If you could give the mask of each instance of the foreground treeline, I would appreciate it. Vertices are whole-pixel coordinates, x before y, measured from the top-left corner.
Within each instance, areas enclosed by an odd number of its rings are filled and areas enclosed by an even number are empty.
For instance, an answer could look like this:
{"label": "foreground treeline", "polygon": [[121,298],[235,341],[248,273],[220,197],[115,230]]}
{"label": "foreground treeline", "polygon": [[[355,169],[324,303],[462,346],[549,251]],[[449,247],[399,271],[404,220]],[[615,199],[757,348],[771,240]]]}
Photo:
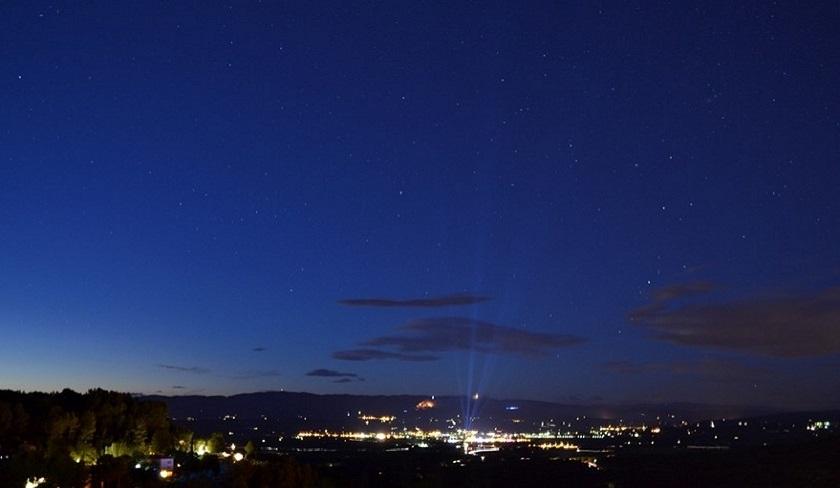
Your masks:
{"label": "foreground treeline", "polygon": [[95,477],[107,477],[110,473],[149,455],[170,453],[178,449],[188,450],[195,444],[191,433],[172,425],[169,420],[166,406],[162,403],[139,401],[127,394],[95,389],[83,394],[67,389],[58,393],[25,392],[0,390],[0,486],[24,486],[26,479],[33,477],[44,477],[47,481],[46,486],[62,480],[62,486],[81,486]]}
{"label": "foreground treeline", "polygon": [[40,453],[47,457],[68,456],[78,462],[92,463],[106,453],[117,457],[124,455],[136,455],[168,452],[176,443],[177,432],[173,428],[168,418],[166,406],[161,403],[137,401],[129,395],[97,389],[82,394],[66,389],[59,393],[27,393],[12,391],[0,391],[0,447],[3,451],[18,450]]}
{"label": "foreground treeline", "polygon": [[[166,405],[162,403],[136,399],[128,394],[96,389],[83,394],[66,389],[57,393],[25,392],[0,390],[0,488],[23,488],[28,481],[41,482],[38,488],[65,487],[158,487],[166,485],[193,487],[299,487],[316,486],[316,476],[312,469],[289,458],[257,461],[249,459],[236,463],[217,454],[224,452],[224,437],[218,433],[199,439],[191,431],[170,422]],[[173,457],[178,465],[179,479],[163,480],[149,459],[157,455]]]}

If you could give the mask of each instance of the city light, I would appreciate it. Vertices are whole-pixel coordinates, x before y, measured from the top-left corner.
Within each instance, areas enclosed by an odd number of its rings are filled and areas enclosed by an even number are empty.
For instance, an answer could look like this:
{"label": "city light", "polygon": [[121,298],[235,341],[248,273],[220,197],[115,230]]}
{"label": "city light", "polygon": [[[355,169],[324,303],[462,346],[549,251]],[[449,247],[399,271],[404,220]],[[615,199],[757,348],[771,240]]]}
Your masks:
{"label": "city light", "polygon": [[208,451],[207,447],[205,443],[201,442],[202,443],[198,443],[195,452],[198,456],[202,456],[208,452]]}
{"label": "city light", "polygon": [[37,478],[27,479],[27,480],[25,484],[25,488],[35,488],[42,484],[44,484],[46,481],[44,477],[39,477],[41,478]]}
{"label": "city light", "polygon": [[380,416],[366,415],[362,415],[358,417],[359,419],[367,422],[372,421],[378,421],[382,423],[389,423],[393,422],[396,418],[395,416]]}
{"label": "city light", "polygon": [[[448,444],[456,444],[467,454],[496,451],[499,446],[507,444],[521,444],[543,449],[575,450],[579,448],[577,444],[561,440],[576,436],[563,433],[553,433],[548,431],[527,433],[509,433],[497,431],[482,432],[474,430],[459,429],[447,432],[436,430],[425,431],[419,428],[388,432],[333,432],[328,430],[316,431],[300,431],[295,438],[299,440],[329,438],[356,441],[373,441],[400,440],[412,442],[415,446],[423,448],[429,447],[428,441],[436,441]],[[597,431],[590,438],[604,438]]]}

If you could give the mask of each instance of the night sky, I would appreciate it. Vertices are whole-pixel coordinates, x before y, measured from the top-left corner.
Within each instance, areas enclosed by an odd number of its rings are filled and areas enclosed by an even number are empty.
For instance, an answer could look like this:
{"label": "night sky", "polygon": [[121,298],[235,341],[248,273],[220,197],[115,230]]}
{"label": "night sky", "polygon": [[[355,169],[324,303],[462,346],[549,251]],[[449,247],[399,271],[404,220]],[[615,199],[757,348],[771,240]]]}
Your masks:
{"label": "night sky", "polygon": [[358,2],[233,2],[24,2],[4,2],[0,15],[0,387],[33,390],[102,387],[140,393],[221,394],[266,390],[360,393],[473,394],[570,402],[684,401],[808,408],[840,405],[840,8],[837,2],[644,2]]}

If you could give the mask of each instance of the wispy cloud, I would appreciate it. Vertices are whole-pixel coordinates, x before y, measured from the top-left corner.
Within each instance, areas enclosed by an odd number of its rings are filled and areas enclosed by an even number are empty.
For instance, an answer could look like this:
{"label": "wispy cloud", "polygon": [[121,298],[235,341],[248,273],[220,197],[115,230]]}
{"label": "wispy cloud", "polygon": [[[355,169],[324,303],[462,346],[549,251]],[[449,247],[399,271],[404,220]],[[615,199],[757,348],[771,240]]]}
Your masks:
{"label": "wispy cloud", "polygon": [[397,334],[382,336],[364,342],[361,346],[373,346],[369,348],[335,352],[333,358],[348,360],[393,359],[408,361],[428,361],[437,359],[437,356],[428,354],[462,350],[470,350],[494,354],[508,354],[526,356],[541,356],[559,348],[567,347],[583,343],[584,339],[575,335],[540,332],[527,329],[513,328],[461,317],[444,317],[412,320],[398,330]]}
{"label": "wispy cloud", "polygon": [[182,389],[186,389],[186,387],[181,385],[175,385],[171,387],[171,389],[182,390]]}
{"label": "wispy cloud", "polygon": [[466,293],[460,294],[453,294],[435,297],[427,297],[407,299],[375,298],[364,298],[342,299],[337,302],[343,305],[358,307],[397,308],[429,308],[470,305],[485,302],[491,300],[491,297]]}
{"label": "wispy cloud", "polygon": [[611,361],[600,364],[602,369],[609,372],[626,375],[658,374],[701,377],[707,379],[730,380],[738,380],[748,378],[763,377],[770,373],[767,369],[749,365],[739,361],[721,358],[705,358],[696,360],[652,361]]}
{"label": "wispy cloud", "polygon": [[349,361],[366,361],[373,360],[392,359],[411,362],[419,362],[434,361],[440,358],[436,356],[423,354],[410,354],[380,350],[376,349],[363,348],[357,349],[337,351],[332,354],[332,358]]}
{"label": "wispy cloud", "polygon": [[689,297],[707,294],[715,290],[716,286],[713,283],[704,281],[693,282],[670,285],[654,290],[652,297],[652,303],[658,305],[666,305],[668,302]]}
{"label": "wispy cloud", "polygon": [[584,339],[573,335],[542,332],[519,328],[514,328],[461,317],[444,317],[412,320],[400,329],[403,334],[383,336],[367,341],[364,345],[393,347],[402,352],[440,352],[456,350],[477,350],[482,352],[500,354],[516,354],[529,356],[545,354],[555,349],[580,344]]}
{"label": "wispy cloud", "polygon": [[197,374],[206,374],[210,372],[210,370],[206,368],[195,366],[184,366],[168,364],[158,364],[157,366],[160,368],[169,370],[174,371]]}
{"label": "wispy cloud", "polygon": [[754,297],[713,302],[688,304],[679,302],[685,298],[712,292],[711,286],[681,285],[682,288],[665,289],[654,296],[651,303],[630,313],[629,321],[651,332],[658,339],[676,344],[693,346],[736,350],[770,356],[789,357],[816,356],[840,353],[840,286],[808,293],[770,297]]}
{"label": "wispy cloud", "polygon": [[317,369],[307,372],[306,376],[320,377],[337,378],[358,378],[358,375],[354,373],[335,371],[337,370],[326,369],[320,368],[322,369]]}
{"label": "wispy cloud", "polygon": [[231,377],[237,379],[250,379],[261,378],[278,377],[282,375],[280,371],[271,369],[273,370],[246,370]]}
{"label": "wispy cloud", "polygon": [[256,347],[252,348],[252,351],[255,352],[263,352],[267,350],[267,348],[259,346],[260,347]]}

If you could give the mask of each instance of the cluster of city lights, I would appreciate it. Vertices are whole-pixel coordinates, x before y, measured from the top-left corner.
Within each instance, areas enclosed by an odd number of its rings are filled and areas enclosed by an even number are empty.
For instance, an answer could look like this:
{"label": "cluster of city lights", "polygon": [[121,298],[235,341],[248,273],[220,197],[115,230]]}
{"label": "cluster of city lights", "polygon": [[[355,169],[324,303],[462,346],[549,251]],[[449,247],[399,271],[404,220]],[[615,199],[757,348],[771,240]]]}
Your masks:
{"label": "cluster of city lights", "polygon": [[41,485],[45,483],[46,481],[44,477],[36,477],[38,478],[33,478],[27,479],[25,484],[25,488],[36,488]]}
{"label": "cluster of city lights", "polygon": [[578,450],[578,445],[560,440],[568,438],[568,435],[557,434],[549,432],[525,433],[510,433],[494,431],[486,432],[461,429],[449,432],[443,432],[439,430],[425,431],[419,428],[411,430],[381,432],[336,432],[328,430],[308,431],[301,431],[296,435],[297,440],[330,438],[354,441],[383,441],[392,440],[415,441],[414,445],[418,447],[428,447],[427,441],[436,441],[461,446],[466,453],[472,454],[497,450],[499,445],[512,444],[526,444],[545,449]]}
{"label": "cluster of city lights", "polygon": [[389,423],[393,422],[396,418],[395,416],[389,416],[385,415],[381,416],[369,415],[359,415],[358,419],[365,421],[367,426],[371,421],[377,421],[381,423]]}
{"label": "cluster of city lights", "polygon": [[831,425],[831,421],[816,421],[809,424],[806,428],[807,430],[812,431],[822,430],[826,430],[830,429]]}

